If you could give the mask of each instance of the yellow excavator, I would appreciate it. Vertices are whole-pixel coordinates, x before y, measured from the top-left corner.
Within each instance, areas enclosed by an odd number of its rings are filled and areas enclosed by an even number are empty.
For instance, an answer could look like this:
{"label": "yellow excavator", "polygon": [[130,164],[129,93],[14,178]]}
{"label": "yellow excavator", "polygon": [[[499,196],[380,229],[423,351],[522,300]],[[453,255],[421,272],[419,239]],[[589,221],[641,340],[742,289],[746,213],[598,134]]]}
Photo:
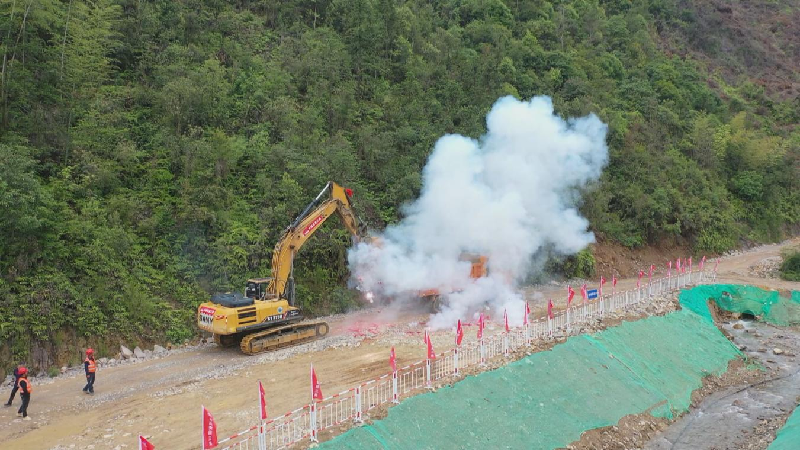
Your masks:
{"label": "yellow excavator", "polygon": [[295,304],[295,287],[293,275],[293,262],[296,252],[332,214],[337,213],[356,241],[366,235],[363,223],[359,221],[353,209],[352,190],[346,189],[334,182],[328,182],[325,187],[284,232],[274,248],[271,270],[272,277],[249,279],[243,295],[237,293],[217,294],[211,300],[199,306],[197,320],[200,329],[213,333],[216,344],[225,347],[239,345],[243,353],[254,354],[314,340],[326,335],[329,330],[328,323],[321,321],[303,321],[301,310]]}

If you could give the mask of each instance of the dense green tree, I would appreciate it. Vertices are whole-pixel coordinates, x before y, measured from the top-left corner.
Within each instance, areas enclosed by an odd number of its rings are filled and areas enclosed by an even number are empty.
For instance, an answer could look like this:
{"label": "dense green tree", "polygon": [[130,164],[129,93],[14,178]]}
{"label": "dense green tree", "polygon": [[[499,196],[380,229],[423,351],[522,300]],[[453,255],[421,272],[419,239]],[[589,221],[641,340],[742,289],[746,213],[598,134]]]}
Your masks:
{"label": "dense green tree", "polygon": [[[486,113],[499,96],[551,95],[558,113],[566,117],[596,112],[609,126],[610,162],[598,184],[586,192],[582,208],[598,237],[632,247],[671,242],[690,244],[700,252],[723,252],[743,240],[770,241],[797,227],[800,215],[798,97],[774,96],[754,79],[725,77],[714,68],[715,58],[752,68],[772,60],[749,42],[728,56],[719,50],[732,44],[717,14],[702,3],[671,0],[561,0],[528,2],[505,0],[299,0],[272,2],[86,0],[0,0],[0,308],[21,313],[0,319],[0,354],[27,355],[37,345],[50,355],[54,345],[78,345],[86,336],[105,336],[98,346],[114,346],[117,338],[178,341],[192,335],[195,306],[213,291],[239,289],[248,277],[269,275],[272,247],[286,226],[329,179],[354,188],[358,213],[377,229],[400,219],[403,204],[419,194],[422,169],[437,138],[448,132],[478,137],[484,132]],[[347,233],[332,219],[296,257],[301,303],[313,314],[341,311],[354,305],[346,284]]]}

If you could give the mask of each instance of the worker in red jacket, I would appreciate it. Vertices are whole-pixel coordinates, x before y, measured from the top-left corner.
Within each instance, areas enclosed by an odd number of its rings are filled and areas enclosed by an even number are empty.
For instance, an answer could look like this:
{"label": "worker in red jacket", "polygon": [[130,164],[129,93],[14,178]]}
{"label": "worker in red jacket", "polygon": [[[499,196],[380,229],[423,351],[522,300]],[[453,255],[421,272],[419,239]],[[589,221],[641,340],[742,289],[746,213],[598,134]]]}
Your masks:
{"label": "worker in red jacket", "polygon": [[27,413],[27,410],[29,403],[32,390],[32,386],[28,378],[28,373],[27,368],[23,367],[19,368],[20,377],[17,383],[18,388],[22,402],[17,414],[22,416],[24,420],[31,420]]}
{"label": "worker in red jacket", "polygon": [[23,369],[27,370],[23,365],[19,365],[18,367],[13,370],[14,380],[12,390],[8,402],[3,405],[7,407],[12,406],[12,403],[18,390],[18,384],[20,377],[20,371]]}
{"label": "worker in red jacket", "polygon": [[84,364],[87,382],[86,386],[83,388],[83,392],[90,394],[94,394],[94,390],[93,386],[95,381],[95,376],[97,365],[94,356],[94,350],[90,348],[86,350],[86,358]]}

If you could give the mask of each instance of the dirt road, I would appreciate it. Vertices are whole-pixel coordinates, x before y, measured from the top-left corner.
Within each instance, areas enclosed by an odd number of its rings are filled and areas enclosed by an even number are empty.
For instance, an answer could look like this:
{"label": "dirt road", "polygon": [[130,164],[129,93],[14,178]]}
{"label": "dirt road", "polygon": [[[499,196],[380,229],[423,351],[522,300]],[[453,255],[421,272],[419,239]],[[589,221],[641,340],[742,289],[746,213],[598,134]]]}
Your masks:
{"label": "dirt road", "polygon": [[[201,404],[213,412],[217,421],[220,438],[248,428],[257,422],[257,380],[264,382],[270,417],[277,416],[303,405],[309,401],[309,368],[312,361],[321,381],[324,394],[328,395],[348,389],[358,382],[378,377],[387,372],[389,347],[395,346],[399,365],[424,359],[424,348],[421,337],[425,316],[418,311],[366,310],[344,316],[330,317],[332,332],[328,338],[309,344],[252,357],[243,356],[235,349],[220,349],[212,345],[204,345],[156,359],[102,369],[98,372],[95,396],[89,396],[80,392],[85,380],[81,374],[37,382],[29,410],[32,421],[23,422],[16,417],[16,408],[0,408],[0,447],[11,449],[135,449],[137,434],[148,436],[159,448],[180,450],[198,448]],[[739,255],[722,258],[719,268],[719,280],[784,289],[799,289],[800,284],[750,277],[748,269],[762,260],[779,254],[781,247],[800,244],[800,238],[781,245],[766,246]],[[548,297],[563,301],[563,286],[543,286],[536,293],[529,289],[526,294],[542,312]],[[444,331],[433,335],[434,345],[443,349],[452,347],[452,332]],[[636,279],[620,280],[617,289],[622,291],[635,285]],[[466,340],[474,339],[474,331],[468,329]]]}

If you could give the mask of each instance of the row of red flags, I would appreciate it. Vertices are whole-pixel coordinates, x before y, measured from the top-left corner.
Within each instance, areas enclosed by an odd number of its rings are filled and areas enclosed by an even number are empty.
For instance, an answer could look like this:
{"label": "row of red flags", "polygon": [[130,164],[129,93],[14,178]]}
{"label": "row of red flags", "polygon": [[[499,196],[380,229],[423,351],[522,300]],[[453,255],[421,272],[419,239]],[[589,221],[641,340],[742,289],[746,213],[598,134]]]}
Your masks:
{"label": "row of red flags", "polygon": [[[202,409],[202,450],[212,449],[218,445],[217,428],[215,421],[210,411],[203,406]],[[311,369],[311,389],[312,399],[320,401],[323,400],[323,396],[320,383],[312,364]],[[267,412],[265,390],[260,380],[258,383],[260,414],[260,418],[263,422],[267,420]],[[142,437],[140,435],[140,450],[154,450],[154,447]],[[394,350],[392,347],[392,357],[394,357]]]}

